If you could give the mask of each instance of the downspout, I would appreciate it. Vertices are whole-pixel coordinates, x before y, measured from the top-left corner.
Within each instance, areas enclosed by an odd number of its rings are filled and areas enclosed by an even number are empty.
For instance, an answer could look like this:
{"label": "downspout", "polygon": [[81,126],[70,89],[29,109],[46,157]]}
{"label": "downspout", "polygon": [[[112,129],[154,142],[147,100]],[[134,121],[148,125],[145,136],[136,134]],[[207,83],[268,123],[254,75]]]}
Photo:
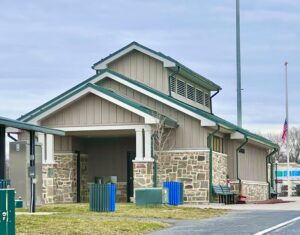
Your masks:
{"label": "downspout", "polygon": [[236,150],[236,167],[237,179],[239,182],[239,191],[241,194],[241,179],[239,177],[239,153],[240,149],[242,149],[248,142],[248,138],[246,136],[246,135],[244,136],[245,140]]}
{"label": "downspout", "polygon": [[157,186],[157,161],[156,157],[154,157],[154,135],[156,134],[152,134],[151,137],[151,156],[153,160],[154,158],[153,164],[153,187],[156,188]]}
{"label": "downspout", "polygon": [[[273,151],[266,156],[266,180],[268,184],[268,195],[269,199],[271,198],[270,191],[271,184],[269,180],[268,173],[268,163],[270,163],[270,160],[271,156],[275,154],[278,150],[277,148],[274,148]],[[272,172],[271,173],[272,175]]]}
{"label": "downspout", "polygon": [[212,98],[217,95],[220,91],[221,90],[217,90],[211,97],[210,95],[210,113],[213,114],[212,107]]}
{"label": "downspout", "polygon": [[217,124],[217,129],[210,133],[208,137],[209,151],[209,201],[211,204],[212,200],[212,187],[213,189],[212,181],[213,173],[212,175],[213,166],[212,168],[212,163],[213,145],[212,143],[214,135],[220,130],[220,126],[218,125]]}
{"label": "downspout", "polygon": [[176,78],[176,76],[179,72],[180,70],[180,66],[177,66],[177,70],[170,74],[168,78],[169,82],[168,80],[169,84],[169,96],[171,97],[172,96],[171,93],[171,78],[175,76]]}

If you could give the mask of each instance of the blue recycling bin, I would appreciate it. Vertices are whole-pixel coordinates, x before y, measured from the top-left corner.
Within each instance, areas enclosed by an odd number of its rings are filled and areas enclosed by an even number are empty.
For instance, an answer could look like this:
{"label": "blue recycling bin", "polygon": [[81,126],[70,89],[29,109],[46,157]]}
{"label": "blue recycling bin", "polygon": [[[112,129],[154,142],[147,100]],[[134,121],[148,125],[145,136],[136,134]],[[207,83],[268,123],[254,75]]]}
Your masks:
{"label": "blue recycling bin", "polygon": [[167,182],[164,182],[163,185],[164,188],[168,189],[168,204],[171,205],[178,205],[183,203],[183,186],[182,182],[178,182],[171,181]]}

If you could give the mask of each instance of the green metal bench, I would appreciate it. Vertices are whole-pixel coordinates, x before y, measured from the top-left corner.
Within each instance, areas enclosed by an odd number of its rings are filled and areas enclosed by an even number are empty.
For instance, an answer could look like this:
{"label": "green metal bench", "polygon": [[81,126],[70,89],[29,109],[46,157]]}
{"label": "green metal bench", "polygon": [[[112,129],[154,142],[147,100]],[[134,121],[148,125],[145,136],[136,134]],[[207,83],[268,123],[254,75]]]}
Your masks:
{"label": "green metal bench", "polygon": [[236,194],[237,195],[236,193],[232,192],[231,192],[229,187],[225,185],[220,185],[221,188],[223,192],[227,197],[226,196],[227,202],[226,200],[225,204],[234,204],[234,199]]}
{"label": "green metal bench", "polygon": [[225,205],[227,200],[226,199],[227,195],[223,193],[223,191],[220,185],[213,185],[213,190],[214,194],[216,194],[219,198],[219,203],[225,203]]}

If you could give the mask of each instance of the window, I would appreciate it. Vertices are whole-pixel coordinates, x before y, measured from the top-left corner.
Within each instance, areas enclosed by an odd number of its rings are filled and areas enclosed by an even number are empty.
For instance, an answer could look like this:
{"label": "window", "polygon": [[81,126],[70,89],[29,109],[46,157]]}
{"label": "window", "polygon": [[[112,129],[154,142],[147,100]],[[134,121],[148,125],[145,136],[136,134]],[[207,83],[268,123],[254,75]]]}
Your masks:
{"label": "window", "polygon": [[175,77],[171,77],[170,80],[171,91],[174,92],[176,91],[176,78]]}
{"label": "window", "polygon": [[223,153],[223,138],[215,136],[213,138],[213,151]]}
{"label": "window", "polygon": [[209,98],[210,100],[209,94],[205,93],[205,106],[209,107]]}
{"label": "window", "polygon": [[203,101],[203,96],[204,94],[202,93],[204,92],[198,89],[196,89],[196,102],[201,104],[205,103]]}
{"label": "window", "polygon": [[187,85],[187,98],[194,101],[195,99],[195,88],[192,86],[188,84]]}
{"label": "window", "polygon": [[177,93],[182,96],[186,97],[186,86],[185,82],[182,81],[177,79]]}

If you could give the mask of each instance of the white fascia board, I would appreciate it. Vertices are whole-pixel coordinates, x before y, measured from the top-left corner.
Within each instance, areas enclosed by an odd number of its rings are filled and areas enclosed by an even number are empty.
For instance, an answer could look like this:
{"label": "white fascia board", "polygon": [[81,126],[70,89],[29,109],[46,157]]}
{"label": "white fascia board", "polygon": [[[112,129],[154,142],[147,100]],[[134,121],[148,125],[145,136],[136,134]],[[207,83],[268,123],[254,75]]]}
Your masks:
{"label": "white fascia board", "polygon": [[108,72],[105,72],[100,76],[96,78],[93,82],[97,82],[106,77],[108,77],[120,83],[137,91],[158,101],[178,110],[201,121],[201,126],[216,126],[216,123],[206,118],[180,106],[176,104],[150,92],[123,79],[115,75]]}
{"label": "white fascia board", "polygon": [[216,123],[210,120],[203,118],[201,120],[201,126],[206,127],[211,127],[216,126]]}
{"label": "white fascia board", "polygon": [[58,126],[53,128],[60,130],[62,130],[66,132],[70,132],[89,131],[105,131],[110,130],[108,131],[115,130],[141,130],[147,126],[144,125],[103,125],[99,126],[83,126],[65,127],[60,127]]}
{"label": "white fascia board", "polygon": [[230,135],[230,139],[243,139],[246,137],[244,135],[239,132],[235,132]]}
{"label": "white fascia board", "polygon": [[98,70],[107,68],[107,65],[113,61],[128,53],[133,50],[137,50],[151,57],[163,62],[164,67],[175,67],[176,65],[175,63],[167,59],[149,51],[137,45],[133,45],[123,50],[111,57],[98,64],[93,67],[96,70]]}
{"label": "white fascia board", "polygon": [[56,111],[74,101],[86,94],[91,93],[96,95],[123,108],[132,112],[144,118],[146,124],[155,124],[159,121],[158,120],[152,116],[141,111],[133,107],[114,98],[103,93],[92,88],[89,87],[85,89],[58,104],[41,114],[31,120],[30,119],[30,123],[36,123],[40,120],[46,117],[52,113]]}

